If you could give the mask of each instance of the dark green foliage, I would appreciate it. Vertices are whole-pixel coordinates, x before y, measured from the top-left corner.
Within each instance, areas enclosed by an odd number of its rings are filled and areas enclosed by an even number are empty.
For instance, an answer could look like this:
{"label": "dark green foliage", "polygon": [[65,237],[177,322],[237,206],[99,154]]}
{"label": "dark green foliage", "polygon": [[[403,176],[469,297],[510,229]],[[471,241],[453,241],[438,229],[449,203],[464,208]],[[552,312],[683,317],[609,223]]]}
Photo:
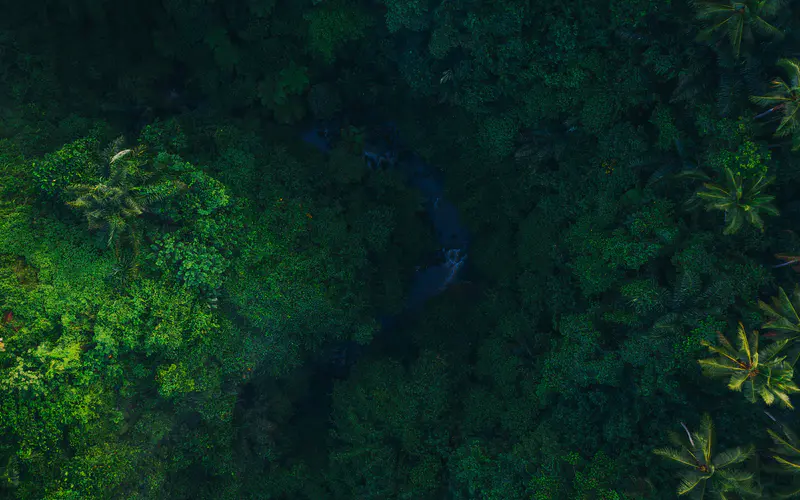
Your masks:
{"label": "dark green foliage", "polygon": [[340,1],[326,1],[318,5],[305,16],[309,24],[309,47],[311,51],[321,56],[328,63],[333,61],[336,53],[348,43],[363,38],[367,29],[373,23],[368,14],[359,6]]}
{"label": "dark green foliage", "polygon": [[784,0],[756,0],[715,2],[697,0],[695,4],[698,19],[708,22],[708,26],[701,34],[701,39],[708,39],[719,32],[727,36],[730,42],[733,53],[736,57],[740,55],[743,43],[753,43],[754,33],[764,36],[778,37],[782,36],[782,32],[767,20],[776,17],[784,4]]}
{"label": "dark green foliage", "polygon": [[603,500],[621,500],[625,497],[610,487],[617,479],[617,466],[605,453],[599,452],[589,460],[583,459],[579,453],[571,452],[542,465],[539,473],[533,476],[527,486],[534,500],[544,500],[570,498],[584,499],[595,498]]}
{"label": "dark green foliage", "polygon": [[798,472],[800,472],[800,450],[798,440],[796,434],[785,426],[781,424],[779,432],[772,429],[766,429],[775,446],[770,450],[776,454],[771,457],[780,465],[779,473],[785,474],[794,477],[791,485],[776,491],[776,497],[781,498],[792,498],[797,496],[800,492],[800,485],[796,479]]}
{"label": "dark green foliage", "polygon": [[[616,228],[610,229],[608,219],[594,214],[584,216],[571,228],[568,241],[574,242],[576,252],[580,252],[574,264],[575,271],[586,294],[590,294],[603,291],[614,283],[614,278],[621,276],[622,270],[637,270],[658,256],[664,248],[676,238],[677,232],[672,216],[672,207],[670,201],[660,199],[651,201],[651,204],[632,214]],[[606,210],[616,210],[605,203],[598,211],[600,215]],[[608,215],[613,217],[614,211]]]}
{"label": "dark green foliage", "polygon": [[616,352],[603,352],[600,345],[600,334],[595,329],[587,315],[562,317],[559,326],[559,331],[563,338],[561,347],[553,350],[553,354],[546,360],[542,370],[543,376],[537,390],[544,394],[553,390],[559,394],[575,396],[577,391],[596,384],[608,385],[612,387],[618,386],[621,381],[623,364]]}
{"label": "dark green foliage", "polygon": [[446,373],[448,360],[430,352],[424,352],[408,372],[396,362],[365,363],[347,384],[338,384],[334,391],[334,404],[332,409],[334,446],[331,452],[331,488],[341,496],[346,496],[348,491],[362,498],[385,498],[395,492],[402,498],[436,498],[443,472],[441,453],[449,438],[447,429],[439,429],[433,424],[441,419],[448,407],[450,382]]}
{"label": "dark green foliage", "polygon": [[[797,441],[778,421],[795,420],[790,404],[798,348],[797,287],[797,143],[797,5],[782,1],[702,2],[603,0],[572,2],[413,0],[142,1],[131,5],[91,1],[8,3],[0,21],[0,499],[297,499],[606,500],[675,498],[676,479],[652,449],[683,464],[681,491],[726,499],[796,497]],[[410,306],[409,293],[424,277],[446,273],[433,219],[455,205],[469,239],[465,263],[447,287],[434,282],[430,300]],[[676,449],[664,449],[663,430],[687,422]],[[708,451],[713,439],[709,417],[688,431],[706,413],[719,424],[721,453]],[[406,181],[417,159],[437,181]],[[371,169],[363,155],[388,150],[397,157]],[[721,337],[741,320],[740,342]],[[701,365],[721,376],[724,384],[703,377]],[[682,176],[710,182],[697,192]],[[770,83],[774,64],[787,73]]]}

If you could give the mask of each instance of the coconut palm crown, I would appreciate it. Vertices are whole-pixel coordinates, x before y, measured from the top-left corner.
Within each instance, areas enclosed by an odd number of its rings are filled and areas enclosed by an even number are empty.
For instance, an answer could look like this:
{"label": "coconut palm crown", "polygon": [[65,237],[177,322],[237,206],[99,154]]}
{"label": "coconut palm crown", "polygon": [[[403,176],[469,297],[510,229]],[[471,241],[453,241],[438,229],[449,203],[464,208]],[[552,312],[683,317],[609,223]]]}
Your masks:
{"label": "coconut palm crown", "polygon": [[743,324],[739,323],[737,333],[738,347],[734,346],[722,333],[718,333],[718,345],[714,345],[707,341],[701,343],[718,356],[698,361],[706,375],[712,377],[729,378],[728,389],[743,392],[747,400],[754,403],[761,398],[768,406],[778,401],[785,407],[793,408],[789,395],[800,391],[793,379],[793,367],[786,359],[785,350],[789,342],[788,340],[778,340],[759,350],[759,334],[756,330],[746,334]]}
{"label": "coconut palm crown", "polygon": [[703,416],[699,430],[691,433],[684,424],[685,436],[675,433],[670,433],[670,439],[675,447],[660,448],[653,451],[656,455],[666,458],[682,467],[679,477],[680,482],[676,492],[680,496],[686,495],[701,500],[707,498],[727,499],[726,493],[737,493],[742,494],[755,493],[752,473],[746,472],[736,467],[754,454],[754,447],[738,447],[714,454],[714,428],[710,415]]}
{"label": "coconut palm crown", "polygon": [[725,212],[725,228],[722,232],[727,235],[736,233],[747,222],[763,232],[764,226],[762,214],[777,216],[779,212],[772,202],[775,196],[764,193],[764,189],[773,182],[775,178],[768,178],[762,175],[746,181],[743,180],[741,174],[735,174],[728,168],[724,169],[724,184],[704,183],[703,189],[697,192],[696,196],[705,202],[705,210],[719,210]]}

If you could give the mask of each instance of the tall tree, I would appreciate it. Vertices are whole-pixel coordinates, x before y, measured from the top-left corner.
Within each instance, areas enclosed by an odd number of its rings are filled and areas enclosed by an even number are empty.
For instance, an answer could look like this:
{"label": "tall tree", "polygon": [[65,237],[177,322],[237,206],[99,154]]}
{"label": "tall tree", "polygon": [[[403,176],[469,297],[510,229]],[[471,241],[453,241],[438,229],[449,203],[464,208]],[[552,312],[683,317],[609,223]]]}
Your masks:
{"label": "tall tree", "polygon": [[798,113],[800,109],[800,60],[783,58],[776,64],[786,72],[788,80],[776,76],[770,83],[771,92],[762,96],[751,96],[750,100],[755,103],[769,108],[759,116],[768,116],[775,112],[780,118],[780,122],[775,132],[776,137],[792,136],[793,151],[800,148],[800,117]]}
{"label": "tall tree", "polygon": [[774,446],[771,451],[776,454],[771,457],[780,464],[780,471],[784,473],[792,475],[795,479],[791,486],[775,492],[775,495],[780,498],[797,498],[800,493],[800,441],[798,441],[797,435],[782,424],[780,433],[772,429],[768,429],[768,433],[773,440]]}
{"label": "tall tree", "polygon": [[784,350],[788,343],[787,340],[776,341],[760,351],[758,342],[759,334],[756,330],[747,335],[743,325],[739,323],[737,333],[738,347],[734,348],[732,344],[723,334],[718,332],[718,345],[716,346],[707,341],[702,342],[711,352],[716,353],[717,357],[699,360],[705,374],[712,377],[729,377],[728,388],[735,391],[742,391],[748,401],[754,402],[760,397],[768,406],[779,400],[785,407],[793,408],[788,395],[800,391],[793,379],[793,366],[786,361]]}
{"label": "tall tree", "polygon": [[684,469],[679,475],[680,483],[677,491],[678,495],[689,495],[694,498],[701,499],[712,497],[722,499],[727,499],[726,493],[755,494],[756,490],[753,483],[753,475],[736,467],[753,455],[754,450],[752,446],[744,448],[738,447],[715,454],[713,448],[715,440],[713,422],[707,413],[702,419],[698,432],[690,432],[682,422],[686,436],[670,432],[670,439],[676,447],[655,449],[654,453],[681,465]]}
{"label": "tall tree", "polygon": [[740,56],[743,40],[748,41],[754,40],[753,33],[774,37],[780,37],[784,34],[776,27],[765,20],[776,15],[784,3],[783,0],[750,0],[740,1],[730,0],[726,2],[695,1],[697,18],[707,22],[708,26],[700,34],[701,39],[711,38],[716,33],[726,34],[730,41],[735,58]]}
{"label": "tall tree", "polygon": [[134,253],[138,252],[140,241],[139,217],[147,210],[150,203],[171,196],[177,192],[182,184],[172,181],[165,181],[149,185],[137,185],[134,181],[142,183],[154,175],[141,169],[144,162],[140,159],[141,151],[133,149],[114,151],[108,163],[109,176],[106,180],[95,185],[75,184],[68,186],[67,191],[78,198],[67,204],[81,211],[85,215],[90,229],[101,229],[107,231],[107,245],[115,245],[115,253],[119,257],[122,241],[125,237],[133,244]]}
{"label": "tall tree", "polygon": [[771,334],[777,339],[785,339],[793,341],[797,339],[800,334],[800,315],[797,313],[800,308],[800,285],[796,285],[790,299],[782,287],[779,290],[778,295],[771,298],[771,305],[759,300],[758,304],[766,316],[766,321],[763,325],[763,329],[772,330]]}
{"label": "tall tree", "polygon": [[725,228],[722,233],[728,235],[738,232],[746,221],[762,231],[765,229],[761,213],[776,216],[780,213],[771,202],[776,198],[772,195],[764,194],[763,190],[775,180],[761,175],[752,180],[743,181],[741,174],[734,174],[729,168],[725,168],[723,185],[708,183],[704,183],[704,188],[695,195],[706,202],[706,210],[719,210],[725,213]]}

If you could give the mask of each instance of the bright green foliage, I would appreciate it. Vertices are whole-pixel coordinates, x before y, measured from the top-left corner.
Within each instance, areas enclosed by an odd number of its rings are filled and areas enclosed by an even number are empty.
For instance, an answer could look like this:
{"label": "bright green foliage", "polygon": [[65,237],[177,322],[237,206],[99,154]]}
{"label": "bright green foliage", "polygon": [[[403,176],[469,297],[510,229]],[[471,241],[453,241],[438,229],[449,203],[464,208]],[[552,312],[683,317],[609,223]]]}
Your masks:
{"label": "bright green foliage", "polygon": [[763,35],[773,37],[781,37],[783,32],[765,20],[776,16],[780,11],[784,0],[751,0],[737,1],[731,0],[721,3],[697,0],[695,4],[698,18],[708,23],[708,27],[701,33],[700,38],[707,39],[717,33],[726,34],[730,41],[734,55],[739,58],[743,41],[752,42],[754,32]]}
{"label": "bright green foliage", "polygon": [[[62,434],[69,429],[69,442],[79,457],[87,444],[104,441],[119,422],[119,412],[113,407],[113,393],[104,388],[94,369],[99,367],[88,363],[82,347],[90,341],[90,333],[86,328],[99,302],[108,299],[110,292],[104,283],[104,276],[111,271],[112,263],[81,242],[80,234],[51,219],[40,219],[33,228],[26,221],[26,207],[4,210],[1,249],[19,257],[4,261],[0,273],[0,310],[13,311],[15,328],[3,328],[7,352],[1,353],[3,396],[0,400],[0,425],[3,435],[14,437],[15,460],[25,472],[19,493],[28,497],[41,497],[37,493],[59,478],[60,470],[66,459],[61,452]],[[35,484],[28,481],[28,473],[37,476]],[[54,334],[54,328],[59,328],[61,335]]]}
{"label": "bright green foliage", "polygon": [[73,184],[88,184],[99,180],[101,172],[100,159],[97,153],[98,142],[91,138],[78,140],[66,145],[56,152],[46,155],[43,159],[33,162],[32,173],[40,191],[46,196],[54,198],[63,198],[66,187]]}
{"label": "bright green foliage", "polygon": [[705,202],[706,210],[719,210],[725,213],[725,227],[722,234],[730,235],[738,232],[746,221],[763,232],[764,224],[760,212],[774,216],[779,214],[778,210],[772,203],[774,196],[763,193],[764,188],[773,182],[775,178],[767,178],[761,175],[749,181],[743,181],[742,176],[734,173],[729,169],[725,169],[724,176],[724,185],[705,183],[704,190],[698,191],[695,195]]}
{"label": "bright green foliage", "polygon": [[788,77],[788,81],[776,76],[770,83],[772,91],[766,95],[760,96],[751,96],[749,100],[764,107],[771,107],[764,114],[776,112],[781,116],[780,123],[775,132],[776,137],[792,136],[794,150],[800,147],[800,118],[797,113],[800,109],[800,62],[796,59],[790,59],[782,58],[776,64],[785,71]]}
{"label": "bright green foliage", "polygon": [[754,447],[743,448],[739,447],[716,453],[714,449],[715,443],[714,427],[710,416],[706,413],[703,417],[698,431],[690,433],[684,425],[686,436],[672,432],[670,438],[676,448],[655,448],[654,453],[682,466],[682,471],[679,476],[680,482],[677,491],[678,495],[688,495],[692,498],[702,499],[707,498],[717,498],[721,500],[727,498],[732,494],[745,494],[753,493],[754,478],[752,473],[746,472],[737,466],[752,456],[754,452]]}
{"label": "bright green foliage", "polygon": [[78,198],[66,204],[83,212],[88,222],[89,229],[99,229],[105,232],[108,246],[114,243],[118,257],[123,238],[127,238],[132,243],[135,253],[138,253],[140,237],[139,218],[148,208],[151,203],[164,200],[178,191],[181,185],[171,182],[164,182],[157,184],[143,185],[139,184],[153,174],[140,169],[142,162],[137,159],[138,152],[130,149],[115,152],[110,158],[108,165],[110,172],[108,178],[94,185],[86,184],[73,184],[67,187],[66,192]]}
{"label": "bright green foliage", "polygon": [[181,125],[176,119],[171,119],[163,122],[159,121],[147,125],[142,129],[139,139],[139,143],[146,149],[154,151],[170,153],[179,153],[187,147],[187,138],[186,133],[182,130]]}
{"label": "bright green foliage", "polygon": [[[675,346],[675,353],[685,359],[694,359],[705,353],[704,342],[709,342],[716,338],[717,332],[727,326],[725,322],[709,318],[703,318],[696,327],[689,331]],[[672,326],[669,321],[664,321],[655,325],[656,327],[667,328]]]}
{"label": "bright green foliage", "polygon": [[[156,257],[143,245],[144,260],[162,258],[165,281],[132,275],[120,282],[116,276],[126,273],[127,259],[115,264],[88,246],[80,231],[49,216],[33,216],[30,206],[3,207],[0,270],[0,313],[13,312],[12,325],[0,324],[5,350],[0,355],[4,395],[0,425],[15,443],[11,470],[24,497],[40,497],[43,490],[75,492],[80,498],[98,498],[112,490],[125,497],[135,482],[141,484],[141,476],[132,477],[130,472],[145,473],[151,497],[167,497],[164,469],[176,472],[197,462],[197,450],[169,463],[152,448],[169,437],[195,447],[195,438],[182,439],[180,419],[138,428],[137,422],[153,412],[159,401],[168,401],[181,414],[200,415],[200,426],[215,437],[220,433],[209,428],[230,421],[235,400],[231,387],[248,379],[267,358],[278,367],[282,361],[278,352],[268,352],[265,336],[242,331],[221,315],[216,297],[199,297],[197,292],[213,292],[223,287],[223,276],[236,244],[240,253],[250,255],[259,250],[265,232],[256,227],[240,242],[242,211],[225,185],[178,157],[160,154],[153,164],[161,173],[162,182],[186,187],[154,205],[153,212],[169,217],[179,228],[161,235],[145,218],[137,222],[145,235],[156,233],[155,241],[164,246]],[[132,197],[154,193],[156,184],[141,186],[107,182]],[[305,312],[296,307],[298,294],[283,299],[289,311],[287,325],[297,324],[290,316]],[[273,269],[275,278],[291,284],[297,273],[286,267]],[[305,209],[294,214],[304,233],[310,220]],[[309,274],[298,280],[311,289],[319,289]],[[305,313],[311,318],[327,310],[315,304]],[[112,170],[126,158],[132,152],[124,152],[111,163]],[[226,464],[219,462],[207,471],[211,478]],[[129,166],[132,170],[143,166],[149,155]],[[261,296],[263,303],[275,311],[274,300]],[[112,447],[103,463],[101,446]],[[47,403],[49,396],[56,397],[64,406]],[[69,445],[71,459],[58,450]],[[62,443],[61,431],[69,433],[69,441]],[[272,335],[290,335],[288,328]],[[64,473],[81,480],[62,479]],[[221,453],[230,443],[215,447]]]}
{"label": "bright green foliage", "polygon": [[172,209],[160,211],[177,221],[183,222],[184,227],[177,231],[162,235],[150,247],[155,253],[154,263],[157,267],[188,287],[213,296],[222,286],[225,273],[231,264],[232,248],[238,243],[241,229],[241,211],[236,211],[228,190],[222,183],[188,163],[184,163],[177,157],[170,162],[174,171],[180,166],[180,183],[186,187],[177,198]]}
{"label": "bright green foliage", "polygon": [[218,290],[222,286],[224,274],[230,264],[220,250],[213,246],[206,245],[195,239],[187,242],[178,240],[174,234],[166,234],[153,245],[158,253],[155,263],[158,268],[176,277],[178,281],[191,288],[196,288],[205,292]]}
{"label": "bright green foliage", "polygon": [[[710,165],[718,172],[723,173],[726,169],[730,169],[735,175],[739,175],[744,179],[754,178],[767,176],[768,168],[772,155],[767,149],[746,138],[744,138],[735,151],[724,149],[719,151],[707,160]],[[740,130],[744,128],[744,124],[740,124]]]}
{"label": "bright green foliage", "polygon": [[64,471],[64,476],[61,482],[63,486],[59,491],[62,495],[71,492],[80,498],[101,498],[109,492],[117,490],[123,484],[135,481],[137,464],[141,451],[129,445],[114,443],[104,442],[87,449]]}
{"label": "bright green foliage", "polygon": [[197,217],[205,217],[222,214],[222,209],[230,205],[231,201],[228,191],[224,184],[196,168],[186,165],[190,170],[180,178],[186,186],[186,190],[180,201],[181,217],[191,220]]}
{"label": "bright green foliage", "polygon": [[785,352],[788,342],[787,340],[776,341],[759,350],[759,335],[757,331],[747,333],[740,322],[737,332],[738,347],[734,347],[722,333],[718,333],[718,345],[713,345],[707,341],[703,341],[703,345],[707,346],[711,352],[719,355],[713,358],[698,360],[705,374],[711,377],[729,377],[728,389],[743,392],[747,400],[754,404],[759,398],[771,406],[777,399],[784,407],[793,408],[789,396],[794,393],[800,392],[800,388],[793,381],[793,366],[787,362]]}

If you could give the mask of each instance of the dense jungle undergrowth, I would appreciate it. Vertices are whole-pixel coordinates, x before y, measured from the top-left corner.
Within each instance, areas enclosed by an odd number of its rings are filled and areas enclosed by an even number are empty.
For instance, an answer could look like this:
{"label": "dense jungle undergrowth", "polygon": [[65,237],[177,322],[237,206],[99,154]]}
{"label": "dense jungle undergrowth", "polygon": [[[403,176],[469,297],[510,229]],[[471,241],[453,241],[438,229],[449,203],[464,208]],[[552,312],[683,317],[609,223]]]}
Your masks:
{"label": "dense jungle undergrowth", "polygon": [[[43,2],[3,2],[0,18],[0,499],[537,499],[800,498],[800,431],[794,370],[800,351],[800,33],[798,1],[593,0],[542,2],[527,0],[152,0]],[[397,158],[416,154],[437,169],[471,236],[466,270],[417,309],[407,310],[415,275],[441,263],[442,250],[420,193],[393,165],[373,169],[363,155],[384,133],[388,121],[402,140]],[[314,127],[329,130],[329,152],[302,139]]]}

